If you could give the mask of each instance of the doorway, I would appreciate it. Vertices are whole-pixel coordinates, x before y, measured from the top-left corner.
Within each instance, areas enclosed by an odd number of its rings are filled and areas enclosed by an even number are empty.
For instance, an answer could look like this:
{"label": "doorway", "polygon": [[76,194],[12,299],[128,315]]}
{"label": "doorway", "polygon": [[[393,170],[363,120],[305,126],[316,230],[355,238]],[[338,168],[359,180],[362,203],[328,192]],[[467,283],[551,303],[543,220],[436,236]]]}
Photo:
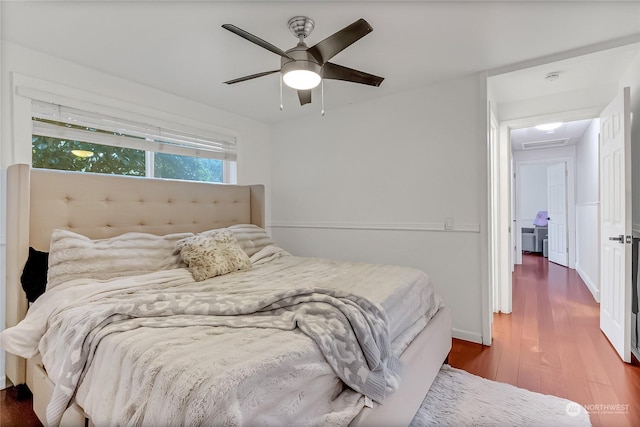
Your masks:
{"label": "doorway", "polygon": [[[488,86],[489,107],[500,119],[498,151],[508,144],[512,131],[533,126],[538,123],[588,119],[599,116],[625,86],[631,86],[631,107],[624,109],[637,115],[640,111],[640,58],[637,44],[626,44],[603,50],[594,49],[590,54],[566,52],[555,62],[547,62],[542,58],[522,67],[517,64],[492,73],[488,72],[489,77]],[[600,155],[596,136],[592,155],[577,152],[574,156],[574,185],[575,195],[573,215],[568,214],[575,219],[574,235],[569,237],[569,245],[574,245],[571,267],[575,269],[596,301],[600,301],[600,284],[604,283],[600,273],[601,266],[600,253],[605,242],[601,242],[600,194],[599,187]],[[515,212],[517,206],[509,204],[515,199],[515,184],[507,192],[501,191],[505,181],[514,184],[513,175],[517,168],[514,154],[501,165],[504,170],[498,173],[500,180],[490,186],[492,194],[507,195],[499,201],[499,211]],[[511,276],[521,250],[517,241],[520,236],[517,217],[511,217],[508,232],[501,230],[511,241],[509,252],[511,269],[502,269],[499,273],[500,286],[507,282],[503,279]],[[607,64],[618,64],[607,69],[607,79],[595,78],[590,72],[601,68]],[[631,141],[637,141],[640,130],[637,120],[631,127]],[[586,174],[584,164],[594,164],[593,173]],[[634,207],[634,234],[640,217]],[[572,78],[584,72],[585,78],[577,87],[578,81]],[[635,161],[640,150],[632,147],[631,151]],[[623,239],[631,240],[630,225]],[[499,307],[500,312],[510,313],[512,306],[508,306],[506,311]],[[611,240],[622,240],[617,233]],[[558,81],[566,81],[568,85],[563,87]],[[620,121],[613,123],[627,123],[628,119]],[[627,272],[617,275],[627,277]],[[545,110],[556,113],[545,114]],[[638,194],[635,187],[634,195]]]}
{"label": "doorway", "polygon": [[[599,283],[598,248],[593,243],[598,241],[598,210],[599,206],[598,175],[598,137],[599,129],[598,112],[594,109],[551,115],[544,115],[500,123],[500,145],[507,146],[508,155],[505,163],[511,166],[512,173],[505,174],[510,184],[504,202],[508,207],[511,226],[510,241],[510,276],[516,265],[522,264],[522,229],[533,228],[538,211],[548,211],[547,168],[554,164],[564,164],[566,168],[566,204],[567,222],[566,233],[568,254],[566,265],[572,269],[576,269],[586,282],[595,299],[599,302],[599,290],[595,284]],[[537,125],[551,122],[563,123],[554,133],[536,133],[531,130]],[[501,295],[510,295],[509,282],[503,280],[499,283]],[[527,208],[522,194],[538,192]],[[495,312],[511,313],[511,305],[502,303]],[[544,183],[536,187],[531,185],[537,178]],[[528,168],[528,173],[529,184],[522,182]],[[561,141],[552,147],[550,141]]]}
{"label": "doorway", "polygon": [[[575,211],[575,196],[574,191],[569,192],[570,182],[574,181],[574,159],[570,157],[562,158],[550,157],[546,159],[531,161],[520,160],[516,162],[516,172],[514,176],[515,199],[514,222],[516,226],[516,255],[515,264],[522,264],[523,253],[533,253],[540,254],[552,261],[569,268],[569,254],[573,263],[575,248],[575,240],[568,230],[575,230],[575,224],[574,217],[569,214]],[[556,190],[557,185],[553,187],[549,175],[554,169],[559,169],[562,186],[558,193],[551,196],[548,192]],[[561,213],[552,204],[563,208]],[[558,221],[559,214],[563,214],[563,221]],[[555,223],[563,225],[558,227]]]}

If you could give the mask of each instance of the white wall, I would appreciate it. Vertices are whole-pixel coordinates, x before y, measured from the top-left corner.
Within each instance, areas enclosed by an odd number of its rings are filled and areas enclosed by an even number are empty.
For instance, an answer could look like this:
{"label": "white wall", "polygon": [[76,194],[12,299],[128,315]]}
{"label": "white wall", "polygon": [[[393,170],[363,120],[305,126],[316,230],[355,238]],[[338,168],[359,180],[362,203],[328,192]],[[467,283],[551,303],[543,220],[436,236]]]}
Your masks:
{"label": "white wall", "polygon": [[519,169],[519,176],[520,180],[519,187],[519,219],[523,227],[532,227],[538,211],[547,210],[547,163],[537,163],[533,164],[524,164]]}
{"label": "white wall", "polygon": [[[632,122],[631,130],[632,172],[632,223],[634,235],[640,238],[640,52],[630,67],[620,80],[620,89],[627,86],[631,86],[631,100]],[[640,317],[632,313],[632,333],[640,329]],[[636,357],[640,357],[640,346],[632,349]]]}
{"label": "white wall", "polygon": [[[0,169],[0,331],[5,329],[5,288],[4,286],[6,274],[6,220],[5,216],[6,208],[6,170],[1,168]],[[6,379],[5,372],[5,352],[0,349],[0,390],[4,388]]]}
{"label": "white wall", "polygon": [[632,198],[633,202],[632,211],[634,231],[640,236],[640,52],[636,57],[632,64],[622,77],[620,81],[620,90],[627,86],[631,86],[631,100],[632,122],[631,132],[632,148],[632,190],[633,194]]}
{"label": "white wall", "polygon": [[[2,153],[0,149],[0,330],[5,329],[5,288],[3,285],[5,281],[5,274],[6,233],[5,213],[6,195],[4,169],[2,169]],[[5,388],[5,352],[0,350],[0,389]],[[0,41],[0,76],[2,75],[3,63],[3,50],[1,40]],[[0,143],[3,134],[4,122],[0,113]],[[0,100],[3,100],[3,87],[0,77]],[[3,2],[0,2],[0,26],[2,21]]]}
{"label": "white wall", "polygon": [[600,249],[599,228],[599,129],[600,123],[599,119],[594,119],[576,144],[576,270],[593,295],[596,301],[600,301],[600,282],[599,253]]}
{"label": "white wall", "polygon": [[[30,135],[23,136],[21,127],[25,126],[24,121],[17,118],[14,82],[18,79],[25,80],[32,79],[39,82],[40,89],[65,92],[65,96],[81,98],[90,97],[92,102],[114,108],[120,106],[127,112],[195,126],[203,124],[211,128],[230,132],[237,136],[238,152],[238,184],[264,183],[267,190],[267,224],[270,220],[270,168],[269,139],[270,129],[268,125],[147,87],[143,85],[128,81],[45,54],[21,47],[5,41],[2,45],[3,58],[1,80],[3,93],[12,94],[2,98],[2,122],[0,150],[0,167],[5,168],[14,163],[30,163],[31,147]],[[16,126],[15,120],[21,121]]]}
{"label": "white wall", "polygon": [[[294,254],[414,266],[427,272],[453,313],[454,335],[477,342],[482,340],[482,285],[486,283],[487,244],[485,227],[487,202],[486,93],[484,82],[477,76],[470,76],[328,112],[325,117],[311,116],[275,125],[273,134],[272,165],[273,235],[277,242]],[[444,231],[446,217],[452,219],[451,231]]]}
{"label": "white wall", "polygon": [[74,95],[80,91],[93,94],[107,105],[126,105],[130,113],[151,115],[163,118],[170,117],[177,121],[192,123],[196,122],[231,131],[238,136],[238,182],[242,184],[249,183],[265,183],[269,189],[270,170],[269,157],[269,127],[265,124],[217,109],[183,98],[109,75],[99,71],[80,66],[46,54],[38,52],[4,41],[2,45],[2,93],[12,94],[2,98],[2,120],[5,125],[2,129],[0,149],[0,166],[5,168],[9,165],[18,162],[30,162],[31,140],[14,140],[13,136],[15,129],[12,125],[14,96],[12,82],[16,75],[23,75],[50,82],[57,87],[66,87]]}
{"label": "white wall", "polygon": [[528,150],[519,150],[512,153],[515,162],[522,162],[543,161],[554,158],[564,158],[568,157],[575,158],[575,145],[551,148]]}

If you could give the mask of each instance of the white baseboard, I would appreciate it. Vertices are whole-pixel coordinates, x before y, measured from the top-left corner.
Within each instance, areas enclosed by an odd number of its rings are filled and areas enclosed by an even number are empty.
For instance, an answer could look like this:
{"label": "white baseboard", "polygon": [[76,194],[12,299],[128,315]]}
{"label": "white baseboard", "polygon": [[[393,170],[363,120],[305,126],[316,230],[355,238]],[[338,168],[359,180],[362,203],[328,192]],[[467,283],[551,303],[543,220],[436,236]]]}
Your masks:
{"label": "white baseboard", "polygon": [[481,334],[476,333],[468,331],[461,330],[454,328],[452,330],[452,337],[466,341],[482,344],[483,342]]}
{"label": "white baseboard", "polygon": [[579,264],[576,263],[576,271],[587,286],[587,287],[592,294],[596,302],[600,303],[600,290],[594,283],[587,273],[582,270]]}

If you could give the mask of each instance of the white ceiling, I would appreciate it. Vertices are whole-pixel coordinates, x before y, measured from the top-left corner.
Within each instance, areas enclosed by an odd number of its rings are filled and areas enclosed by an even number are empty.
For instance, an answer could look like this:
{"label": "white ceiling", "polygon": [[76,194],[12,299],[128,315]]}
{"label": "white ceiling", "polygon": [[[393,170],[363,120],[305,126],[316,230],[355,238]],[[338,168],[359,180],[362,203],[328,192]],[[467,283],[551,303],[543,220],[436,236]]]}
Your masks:
{"label": "white ceiling", "polygon": [[[513,1],[509,2],[359,1],[344,2],[330,1],[230,2],[208,1],[144,1],[114,2],[86,1],[66,2],[2,1],[2,39],[48,53],[79,64],[209,105],[269,123],[320,112],[319,90],[315,91],[313,104],[301,108],[293,91],[285,90],[285,111],[279,111],[279,80],[277,74],[229,86],[221,82],[237,77],[279,67],[279,57],[221,28],[221,24],[232,23],[286,50],[297,43],[285,24],[293,15],[308,15],[317,25],[307,42],[312,45],[359,18],[365,18],[375,30],[336,56],[332,62],[386,77],[380,88],[337,81],[325,83],[325,109],[331,109],[432,84],[445,79],[498,68],[613,40],[640,34],[640,2],[583,2]],[[522,84],[508,80],[500,97],[511,99]],[[617,60],[611,66],[620,66],[626,59]]]}
{"label": "white ceiling", "polygon": [[593,119],[573,121],[563,123],[559,128],[552,130],[541,130],[533,127],[511,130],[510,136],[513,150],[533,149],[550,148],[554,147],[575,145],[588,127]]}
{"label": "white ceiling", "polygon": [[[590,88],[612,84],[617,87],[619,78],[628,68],[633,60],[640,52],[639,44],[633,44],[615,48],[536,66],[496,76],[490,78],[493,95],[503,103],[509,103],[521,100],[547,96],[560,93],[569,93],[581,91]],[[558,78],[554,80],[546,80],[545,77],[550,73],[558,73]],[[638,24],[640,29],[640,15],[638,15]]]}
{"label": "white ceiling", "polygon": [[[628,68],[633,60],[640,52],[640,44],[628,45],[548,63],[491,77],[490,86],[493,96],[499,101],[498,110],[505,110],[515,104],[537,100],[542,100],[547,103],[557,102],[564,98],[581,98],[584,102],[584,107],[604,107],[616,94],[619,79]],[[580,120],[566,123],[560,128],[552,131],[542,131],[533,127],[511,130],[512,150],[535,149],[550,147],[556,141],[558,146],[575,145],[592,120]],[[552,80],[544,79],[549,73],[557,73],[558,77]],[[553,106],[549,104],[549,109],[553,111]]]}

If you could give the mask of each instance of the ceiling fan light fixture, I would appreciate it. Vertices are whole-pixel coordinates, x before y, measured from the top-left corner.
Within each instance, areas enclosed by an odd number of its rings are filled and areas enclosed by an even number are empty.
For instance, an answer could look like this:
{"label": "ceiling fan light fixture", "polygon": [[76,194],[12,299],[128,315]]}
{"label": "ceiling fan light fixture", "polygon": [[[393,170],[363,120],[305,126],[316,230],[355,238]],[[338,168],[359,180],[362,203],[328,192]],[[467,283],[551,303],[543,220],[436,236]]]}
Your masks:
{"label": "ceiling fan light fixture", "polygon": [[[281,57],[281,68],[249,75],[223,82],[227,84],[234,84],[280,72],[281,77],[280,84],[281,90],[283,83],[297,91],[301,106],[311,102],[311,90],[325,80],[338,80],[378,87],[383,82],[384,78],[329,62],[336,55],[374,30],[365,19],[361,18],[312,46],[308,47],[304,41],[313,29],[315,25],[313,20],[304,16],[297,16],[290,19],[288,23],[289,28],[298,41],[296,46],[285,51],[270,43],[232,24],[225,24],[221,27]],[[282,89],[281,91],[281,108],[282,110]]]}
{"label": "ceiling fan light fixture", "polygon": [[283,58],[281,69],[284,83],[291,88],[298,90],[307,90],[312,89],[318,86],[322,80],[321,76],[322,70],[320,64],[311,60],[310,56],[306,51],[296,48],[287,52],[297,60],[289,61]]}
{"label": "ceiling fan light fixture", "polygon": [[297,70],[292,70],[283,75],[283,80],[286,85],[294,89],[299,90],[305,90],[312,89],[318,86],[321,81],[320,75],[313,71],[301,69]]}

